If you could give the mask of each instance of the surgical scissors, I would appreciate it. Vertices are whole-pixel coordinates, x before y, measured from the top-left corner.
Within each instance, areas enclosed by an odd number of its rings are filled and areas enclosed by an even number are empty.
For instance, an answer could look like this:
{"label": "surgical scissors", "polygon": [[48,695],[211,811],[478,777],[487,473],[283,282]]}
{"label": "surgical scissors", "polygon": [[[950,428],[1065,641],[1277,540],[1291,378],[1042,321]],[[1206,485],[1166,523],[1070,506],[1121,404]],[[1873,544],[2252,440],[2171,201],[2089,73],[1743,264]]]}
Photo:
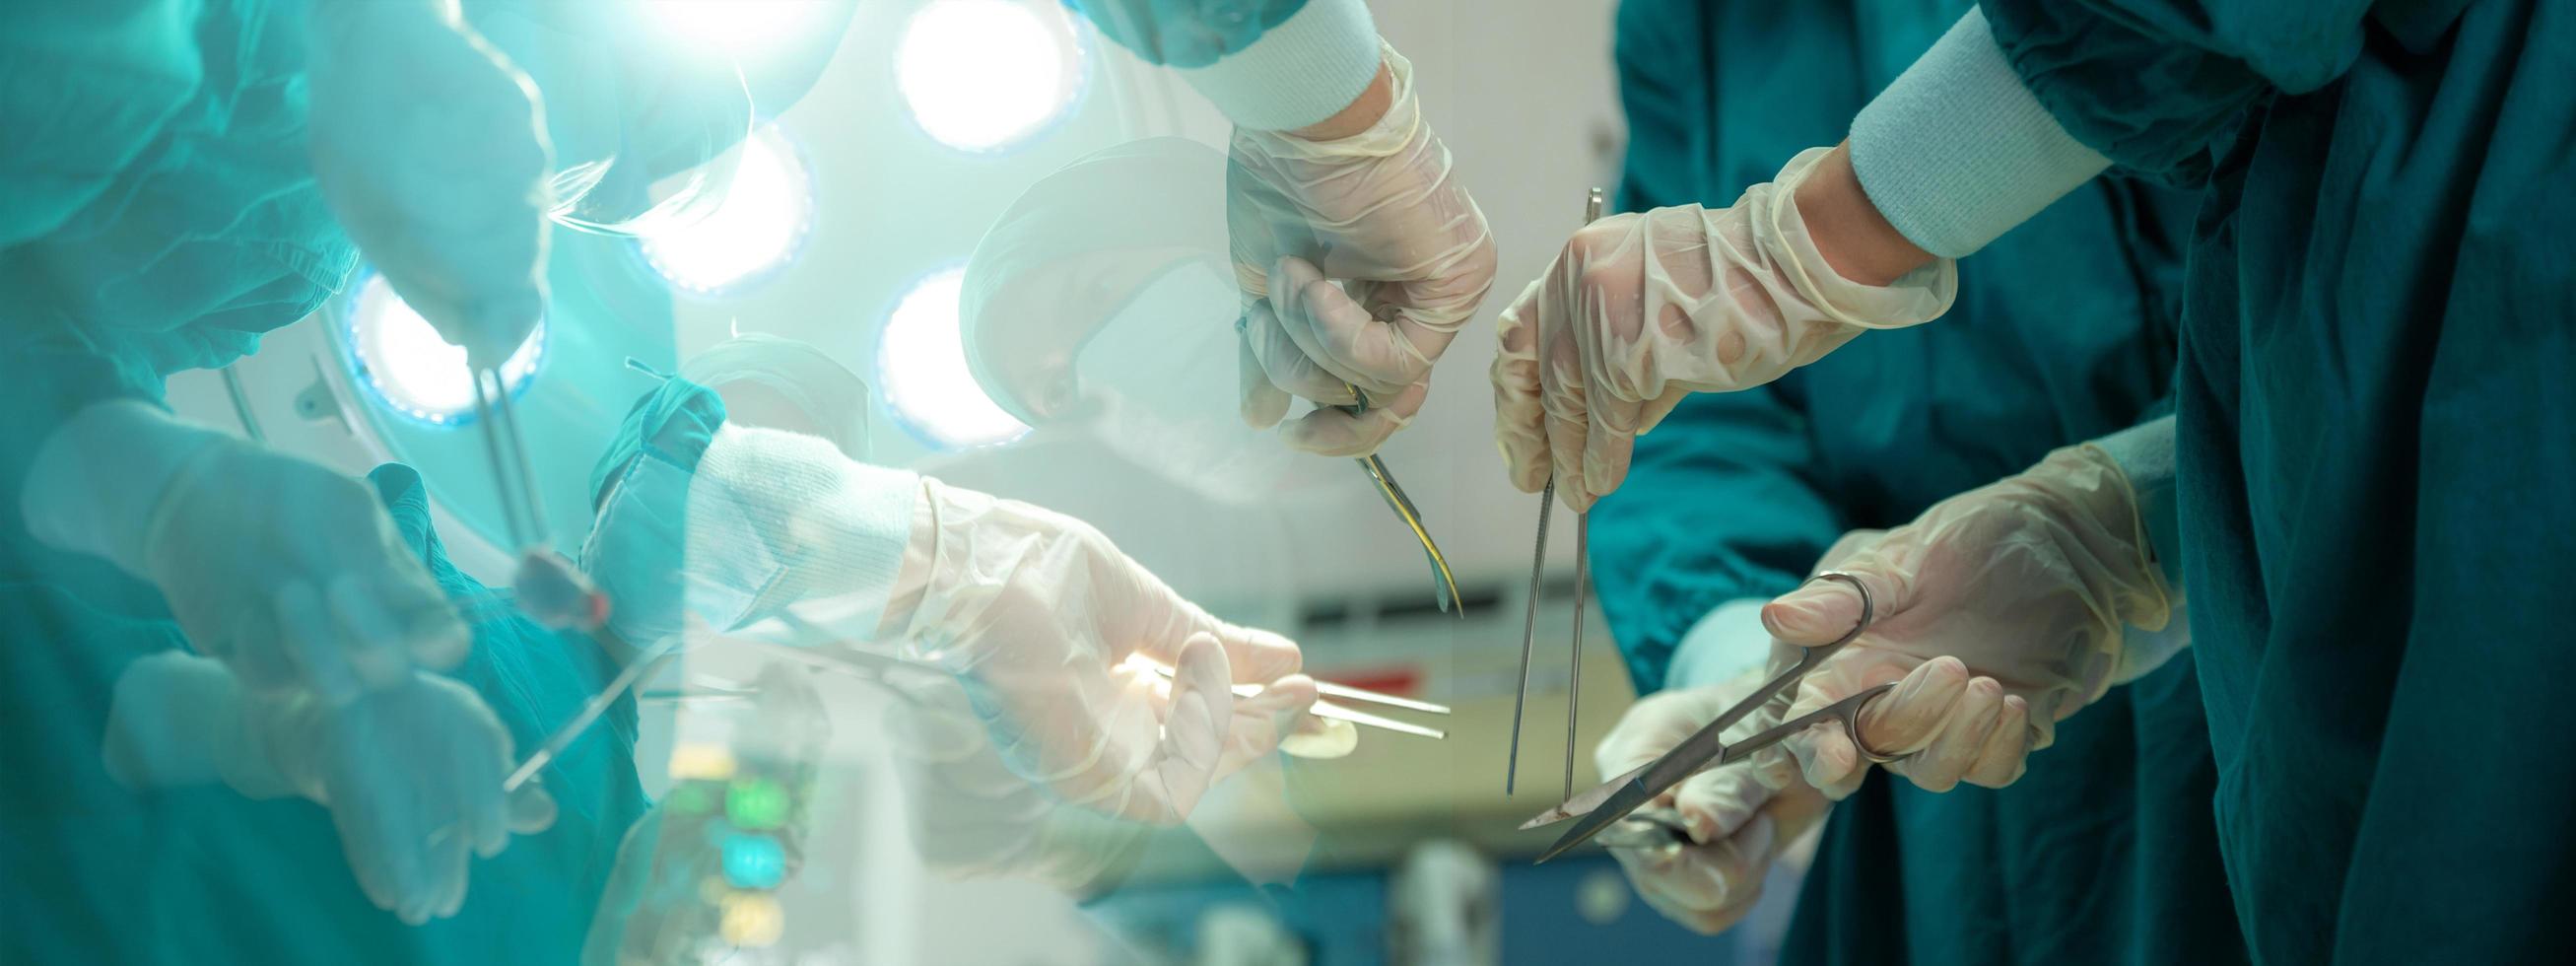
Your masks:
{"label": "surgical scissors", "polygon": [[1797,663],[1767,681],[1659,758],[1574,797],[1520,825],[1525,830],[1577,818],[1577,823],[1536,859],[1542,863],[1567,851],[1636,813],[1664,792],[1701,771],[1739,762],[1813,725],[1829,720],[1841,722],[1862,757],[1873,763],[1893,762],[1905,756],[1888,756],[1870,749],[1860,736],[1860,715],[1870,702],[1896,687],[1896,681],[1875,685],[1731,744],[1722,737],[1726,729],[1802,681],[1809,672],[1865,634],[1874,620],[1874,604],[1868,588],[1858,578],[1842,572],[1825,571],[1807,581],[1830,580],[1851,586],[1861,597],[1861,616],[1852,630],[1831,643],[1801,650]]}
{"label": "surgical scissors", "polygon": [[[1419,512],[1378,455],[1372,453],[1356,459],[1388,505],[1409,528],[1428,558],[1434,580],[1436,604],[1443,613],[1453,612],[1464,619],[1463,603],[1454,577],[1444,555],[1429,532]],[[1366,394],[1356,386],[1344,383],[1357,402],[1339,408],[1354,417],[1363,413],[1372,405]]]}
{"label": "surgical scissors", "polygon": [[[1534,647],[1536,615],[1544,568],[1544,556],[1555,493],[1555,479],[1552,472],[1543,487],[1536,530],[1532,569],[1526,603],[1523,647],[1512,723],[1505,793],[1508,797],[1515,791],[1519,741],[1528,692]],[[1588,514],[1577,514],[1575,605],[1572,637],[1563,794],[1571,798],[1580,693],[1580,669],[1586,586],[1588,582]],[[1584,220],[1586,226],[1602,217],[1605,192],[1596,186],[1588,190]]]}

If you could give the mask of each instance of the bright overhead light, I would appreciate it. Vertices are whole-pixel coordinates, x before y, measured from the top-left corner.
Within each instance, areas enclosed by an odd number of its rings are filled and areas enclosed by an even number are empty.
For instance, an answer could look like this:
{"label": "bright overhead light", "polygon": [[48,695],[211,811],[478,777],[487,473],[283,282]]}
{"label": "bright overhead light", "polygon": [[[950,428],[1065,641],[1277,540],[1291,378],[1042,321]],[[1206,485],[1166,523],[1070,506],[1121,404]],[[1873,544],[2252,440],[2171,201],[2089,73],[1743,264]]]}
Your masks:
{"label": "bright overhead light", "polygon": [[878,383],[898,422],[929,444],[943,448],[959,448],[1002,443],[1016,439],[1029,430],[988,397],[969,371],[958,316],[964,268],[952,267],[932,273],[913,284],[890,313],[884,325],[877,354]]}
{"label": "bright overhead light", "polygon": [[897,85],[916,123],[934,139],[960,150],[987,151],[1013,146],[1066,114],[1076,98],[1082,64],[1074,33],[1057,4],[1018,0],[935,0],[910,17],[894,55]]}
{"label": "bright overhead light", "polygon": [[658,220],[639,230],[642,252],[652,267],[675,287],[705,295],[729,293],[768,277],[794,260],[814,225],[813,180],[794,146],[775,125],[764,125],[737,147],[730,174],[711,188],[720,198],[703,214]]}
{"label": "bright overhead light", "polygon": [[755,54],[800,35],[809,24],[831,9],[829,0],[644,0],[651,19],[667,37],[696,50],[707,50],[733,56]]}
{"label": "bright overhead light", "polygon": [[[358,292],[348,331],[349,360],[357,378],[380,403],[395,411],[432,424],[455,425],[469,420],[474,408],[473,378],[468,369],[465,349],[445,342],[428,322],[399,298],[383,276],[370,273]],[[545,328],[543,321],[501,367],[503,379],[514,393],[529,383],[542,356]]]}

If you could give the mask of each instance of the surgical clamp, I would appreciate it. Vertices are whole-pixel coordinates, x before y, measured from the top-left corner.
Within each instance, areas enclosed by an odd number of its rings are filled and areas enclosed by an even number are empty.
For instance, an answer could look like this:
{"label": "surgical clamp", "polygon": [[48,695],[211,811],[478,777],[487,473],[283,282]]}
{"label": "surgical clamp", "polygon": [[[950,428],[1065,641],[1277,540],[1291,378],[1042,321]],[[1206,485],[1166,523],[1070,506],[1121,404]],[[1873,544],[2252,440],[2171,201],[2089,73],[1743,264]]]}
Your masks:
{"label": "surgical clamp", "polygon": [[[1538,602],[1542,583],[1547,536],[1557,482],[1551,472],[1542,490],[1525,615],[1524,641],[1511,732],[1505,795],[1514,793],[1521,730],[1529,688]],[[1577,514],[1575,603],[1568,696],[1564,777],[1564,796],[1571,798],[1580,696],[1580,670],[1586,589],[1588,582],[1588,514]],[[1602,188],[1588,190],[1584,221],[1587,226],[1602,216],[1604,198]]]}

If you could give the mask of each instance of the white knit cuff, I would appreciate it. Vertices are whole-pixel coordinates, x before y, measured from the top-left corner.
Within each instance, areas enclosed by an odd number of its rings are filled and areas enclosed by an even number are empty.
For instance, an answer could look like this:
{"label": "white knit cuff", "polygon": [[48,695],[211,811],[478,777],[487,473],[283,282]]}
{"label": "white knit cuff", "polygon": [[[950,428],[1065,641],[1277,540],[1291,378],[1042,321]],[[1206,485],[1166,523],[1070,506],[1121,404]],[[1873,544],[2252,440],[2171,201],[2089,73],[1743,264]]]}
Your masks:
{"label": "white knit cuff", "polygon": [[1672,690],[1722,683],[1765,666],[1769,658],[1771,638],[1759,617],[1766,600],[1755,598],[1734,599],[1711,609],[1690,628],[1676,648],[1667,670],[1665,689]]}
{"label": "white knit cuff", "polygon": [[207,445],[225,437],[218,431],[181,421],[163,410],[135,400],[123,399],[88,405],[63,422],[42,444],[27,477],[20,508],[28,530],[37,540],[58,549],[104,557],[137,576],[145,574],[144,545],[154,510],[181,469]]}
{"label": "white knit cuff", "polygon": [[1981,10],[1971,10],[1857,115],[1850,130],[1850,156],[1858,179],[1873,204],[1903,236],[1929,253],[1950,259],[1968,256],[2108,168],[2110,160],[2072,137],[2034,96],[2006,60]]}
{"label": "white knit cuff", "polygon": [[1203,68],[1176,68],[1177,72],[1239,127],[1258,130],[1292,130],[1322,122],[1351,104],[1369,85],[1380,68],[1380,41],[1364,0],[1311,0],[1299,11],[1262,34],[1254,43]]}
{"label": "white knit cuff", "polygon": [[746,593],[743,620],[757,619],[789,604],[827,597],[859,614],[881,613],[895,581],[911,531],[920,478],[912,472],[877,467],[850,460],[828,441],[799,433],[729,425],[721,426],[701,458],[689,492],[687,563],[692,595],[718,587]]}

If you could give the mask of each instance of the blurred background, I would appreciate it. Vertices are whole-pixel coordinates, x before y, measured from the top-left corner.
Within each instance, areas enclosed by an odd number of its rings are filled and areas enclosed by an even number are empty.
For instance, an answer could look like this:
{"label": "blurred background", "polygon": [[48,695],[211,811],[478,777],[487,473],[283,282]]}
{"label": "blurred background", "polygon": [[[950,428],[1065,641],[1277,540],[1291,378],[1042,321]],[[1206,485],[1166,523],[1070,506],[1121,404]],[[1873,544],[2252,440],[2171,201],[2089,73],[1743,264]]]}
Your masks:
{"label": "blurred background", "polygon": [[[1530,867],[1549,834],[1511,831],[1560,792],[1574,570],[1565,516],[1548,551],[1518,796],[1502,790],[1537,501],[1508,487],[1490,435],[1491,320],[1577,224],[1586,187],[1612,185],[1622,138],[1610,59],[1612,0],[1497,5],[1469,0],[1373,2],[1381,33],[1414,63],[1421,100],[1491,224],[1500,249],[1499,284],[1440,366],[1426,410],[1382,452],[1445,549],[1465,602],[1463,615],[1436,608],[1421,550],[1348,461],[1298,455],[1235,419],[1232,281],[1215,271],[1169,271],[1114,295],[1118,318],[1077,364],[1087,388],[1126,393],[1132,418],[1029,428],[974,379],[957,316],[964,268],[981,237],[1028,188],[1087,153],[1148,138],[1179,137],[1222,153],[1228,126],[1172,74],[1146,66],[1049,0],[866,0],[810,94],[775,112],[755,103],[755,134],[724,157],[713,210],[669,228],[622,235],[556,231],[547,324],[510,369],[557,547],[578,548],[587,524],[590,464],[628,406],[653,383],[626,361],[663,372],[734,333],[767,332],[815,344],[871,382],[871,459],[1088,519],[1181,592],[1225,617],[1290,634],[1316,677],[1452,705],[1446,741],[1369,731],[1349,758],[1283,765],[1284,805],[1210,817],[1231,827],[1164,832],[1109,893],[1082,900],[1012,880],[953,881],[924,869],[905,837],[907,807],[872,740],[882,699],[865,680],[821,676],[837,737],[812,810],[818,821],[778,939],[733,962],[1181,963],[1568,962],[1674,954],[1725,963],[1760,931],[1715,941],[1685,934],[1644,907],[1598,852]],[[498,507],[461,366],[381,282],[365,279],[230,370],[178,376],[170,395],[180,412],[358,472],[392,459],[423,468],[459,563],[506,584]],[[796,42],[807,3],[662,3],[674,50],[758,61],[766,46]],[[1588,750],[1631,700],[1628,681],[1595,611],[1586,638],[1576,785],[1594,782]],[[675,705],[646,706],[648,786],[668,753]],[[1118,354],[1117,348],[1168,330],[1217,352]],[[1220,219],[1223,198],[1203,194],[1167,204]],[[1221,848],[1277,852],[1249,862]]]}

